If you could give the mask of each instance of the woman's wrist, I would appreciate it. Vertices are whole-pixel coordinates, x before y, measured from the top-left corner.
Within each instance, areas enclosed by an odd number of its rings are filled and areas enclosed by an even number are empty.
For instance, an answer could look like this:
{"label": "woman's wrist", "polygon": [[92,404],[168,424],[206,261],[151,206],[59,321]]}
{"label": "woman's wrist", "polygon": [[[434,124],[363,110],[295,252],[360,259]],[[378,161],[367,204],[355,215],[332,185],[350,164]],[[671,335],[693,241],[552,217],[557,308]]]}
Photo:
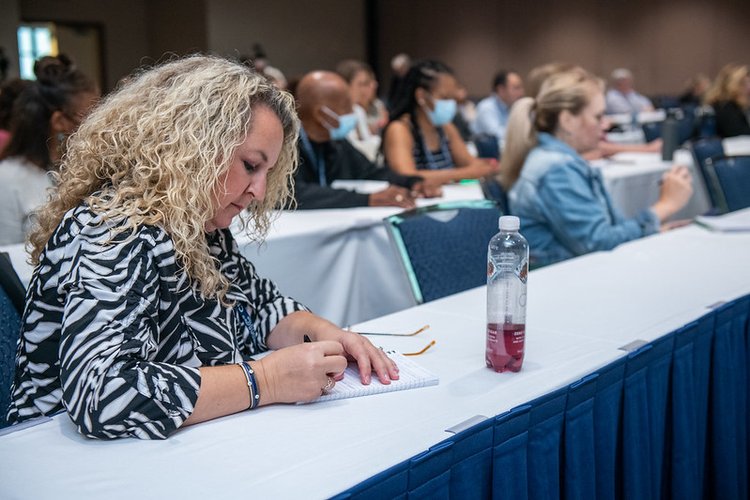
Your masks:
{"label": "woman's wrist", "polygon": [[269,405],[277,401],[273,383],[274,377],[269,371],[266,363],[265,364],[263,359],[253,362],[245,362],[254,370],[258,393],[260,396],[257,406]]}
{"label": "woman's wrist", "polygon": [[656,215],[660,222],[663,222],[674,214],[677,210],[672,203],[666,200],[659,200],[650,208]]}

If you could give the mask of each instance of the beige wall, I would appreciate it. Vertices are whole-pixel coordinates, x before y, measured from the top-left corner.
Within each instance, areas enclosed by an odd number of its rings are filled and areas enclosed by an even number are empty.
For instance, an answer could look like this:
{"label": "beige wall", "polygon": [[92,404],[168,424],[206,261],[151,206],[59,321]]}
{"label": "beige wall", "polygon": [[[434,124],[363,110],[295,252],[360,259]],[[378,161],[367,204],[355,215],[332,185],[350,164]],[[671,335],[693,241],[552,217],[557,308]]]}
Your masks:
{"label": "beige wall", "polygon": [[148,43],[150,56],[157,60],[163,59],[172,55],[184,55],[197,52],[204,52],[208,49],[206,25],[206,0],[147,0],[146,5]]}
{"label": "beige wall", "polygon": [[17,21],[20,15],[17,2],[10,0],[0,0],[0,47],[3,47],[6,55],[10,61],[9,72],[9,77],[18,77],[18,52],[16,28],[17,28]]}
{"label": "beige wall", "polygon": [[[381,78],[388,79],[388,61],[396,52],[405,51],[416,57],[440,58],[455,68],[473,96],[487,94],[494,71],[502,67],[515,68],[524,75],[534,66],[552,60],[564,60],[582,65],[605,77],[616,66],[628,66],[635,72],[639,89],[646,93],[675,93],[686,79],[699,71],[714,75],[726,61],[750,62],[750,9],[746,0],[578,0],[574,2],[501,0],[377,0]],[[206,50],[225,55],[249,54],[255,41],[263,44],[272,63],[290,76],[318,68],[332,68],[341,58],[365,58],[365,0],[180,0],[1,0],[3,14],[0,18],[0,45],[11,45],[15,55],[15,29],[18,19],[100,23],[103,29],[107,89],[138,66],[160,59],[164,53],[182,54]]]}
{"label": "beige wall", "polygon": [[105,90],[112,88],[118,80],[148,60],[149,50],[146,23],[146,0],[81,0],[69,1],[49,0],[19,1],[21,19],[33,21],[57,21],[99,23],[103,29],[105,62]]}
{"label": "beige wall", "polygon": [[694,0],[580,0],[575,2],[535,1],[520,1],[450,0],[379,0],[381,74],[387,78],[389,58],[402,50],[415,57],[437,58],[451,65],[473,95],[482,95],[488,92],[494,72],[502,67],[516,69],[524,75],[536,65],[555,60],[580,64],[602,76],[607,76],[615,67],[626,66],[634,71],[638,88],[647,94],[674,93],[680,90],[685,80],[696,73],[705,72],[712,76],[728,61],[750,62],[750,8],[747,0],[716,0],[709,2]]}
{"label": "beige wall", "polygon": [[210,50],[222,55],[250,55],[253,43],[260,42],[266,51],[271,64],[279,68],[289,77],[302,74],[313,69],[332,69],[342,58],[365,58],[364,0],[322,0],[308,1],[286,0],[207,0],[208,44]]}
{"label": "beige wall", "polygon": [[75,61],[76,65],[81,71],[95,80],[100,89],[105,83],[98,78],[102,73],[101,65],[102,61],[100,34],[98,30],[91,28],[81,29],[77,26],[73,27],[59,23],[56,28],[56,33],[59,46],[64,48],[64,51],[69,54],[75,54]]}

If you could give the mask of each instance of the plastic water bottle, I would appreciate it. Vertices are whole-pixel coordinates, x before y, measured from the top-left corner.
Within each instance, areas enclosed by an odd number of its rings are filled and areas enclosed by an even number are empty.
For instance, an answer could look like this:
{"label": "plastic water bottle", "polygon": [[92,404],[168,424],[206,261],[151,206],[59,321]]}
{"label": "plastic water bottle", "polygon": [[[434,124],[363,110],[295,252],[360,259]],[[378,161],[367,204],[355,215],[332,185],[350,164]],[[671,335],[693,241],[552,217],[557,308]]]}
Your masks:
{"label": "plastic water bottle", "polygon": [[488,250],[487,289],[487,318],[486,365],[498,372],[511,371],[516,372],[520,371],[524,357],[526,304],[529,249],[527,241],[519,232],[520,222],[518,217],[504,216],[499,219],[500,232],[491,239]]}

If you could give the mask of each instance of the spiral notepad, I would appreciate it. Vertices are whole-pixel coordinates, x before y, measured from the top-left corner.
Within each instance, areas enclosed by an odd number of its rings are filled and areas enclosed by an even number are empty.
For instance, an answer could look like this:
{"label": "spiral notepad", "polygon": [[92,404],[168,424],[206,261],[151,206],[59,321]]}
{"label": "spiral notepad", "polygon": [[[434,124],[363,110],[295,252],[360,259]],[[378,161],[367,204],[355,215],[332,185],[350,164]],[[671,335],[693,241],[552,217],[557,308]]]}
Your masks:
{"label": "spiral notepad", "polygon": [[419,365],[407,357],[393,351],[387,351],[388,356],[399,366],[399,380],[394,380],[389,384],[382,384],[374,373],[368,386],[361,383],[358,367],[356,363],[350,363],[345,372],[343,380],[337,382],[332,390],[314,401],[318,402],[357,397],[388,392],[411,389],[436,385],[440,382],[438,376]]}

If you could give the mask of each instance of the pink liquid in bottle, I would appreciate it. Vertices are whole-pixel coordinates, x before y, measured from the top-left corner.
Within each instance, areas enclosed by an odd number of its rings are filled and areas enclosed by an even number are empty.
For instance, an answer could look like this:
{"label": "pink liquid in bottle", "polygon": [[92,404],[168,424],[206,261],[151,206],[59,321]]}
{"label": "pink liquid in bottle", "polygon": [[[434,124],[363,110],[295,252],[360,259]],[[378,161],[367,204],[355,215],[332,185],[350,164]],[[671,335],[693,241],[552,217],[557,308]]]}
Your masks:
{"label": "pink liquid in bottle", "polygon": [[488,323],[487,328],[486,365],[498,372],[503,372],[507,371],[516,372],[520,371],[522,366],[524,355],[525,329],[525,324],[518,324],[506,323],[502,324],[492,323]]}

